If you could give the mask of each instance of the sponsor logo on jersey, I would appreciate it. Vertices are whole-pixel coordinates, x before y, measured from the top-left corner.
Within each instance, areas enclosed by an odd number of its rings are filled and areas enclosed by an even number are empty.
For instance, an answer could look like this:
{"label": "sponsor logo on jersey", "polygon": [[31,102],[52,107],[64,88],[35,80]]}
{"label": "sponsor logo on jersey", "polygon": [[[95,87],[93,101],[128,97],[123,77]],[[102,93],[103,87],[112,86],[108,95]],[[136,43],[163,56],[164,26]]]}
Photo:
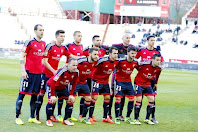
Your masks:
{"label": "sponsor logo on jersey", "polygon": [[64,82],[62,81],[59,82],[64,85],[68,85],[69,84],[69,80],[65,80]]}
{"label": "sponsor logo on jersey", "polygon": [[106,70],[108,71],[103,70],[103,72],[107,74],[111,74],[113,70],[111,69]]}

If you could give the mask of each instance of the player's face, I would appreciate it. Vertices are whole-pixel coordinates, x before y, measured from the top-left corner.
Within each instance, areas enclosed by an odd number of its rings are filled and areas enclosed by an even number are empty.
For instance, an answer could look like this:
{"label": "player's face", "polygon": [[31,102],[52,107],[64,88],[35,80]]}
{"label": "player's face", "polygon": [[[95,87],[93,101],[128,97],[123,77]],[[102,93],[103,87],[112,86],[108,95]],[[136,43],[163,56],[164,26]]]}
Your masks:
{"label": "player's face", "polygon": [[99,47],[101,43],[101,41],[100,37],[96,37],[93,41],[93,45],[97,47]]}
{"label": "player's face", "polygon": [[60,35],[56,36],[57,42],[62,43],[63,43],[65,38],[65,34],[64,33],[60,33],[58,34]]}
{"label": "player's face", "polygon": [[78,34],[77,32],[75,36],[74,37],[74,41],[79,42],[77,43],[81,43],[82,39],[82,34],[78,32]]}
{"label": "player's face", "polygon": [[128,46],[130,42],[130,35],[129,34],[125,34],[127,35],[123,36],[122,41],[123,39],[123,44],[126,46]]}
{"label": "player's face", "polygon": [[155,42],[155,38],[153,37],[152,37],[147,41],[149,46],[153,47]]}
{"label": "player's face", "polygon": [[118,50],[113,49],[111,54],[110,52],[109,54],[110,56],[113,61],[117,59],[118,57]]}
{"label": "player's face", "polygon": [[68,67],[69,71],[74,72],[75,72],[76,68],[77,70],[77,64],[78,66],[77,60],[72,60],[69,64],[68,62]]}
{"label": "player's face", "polygon": [[155,59],[152,59],[153,65],[155,66],[159,66],[161,62],[161,57],[155,57]]}
{"label": "player's face", "polygon": [[98,51],[95,51],[95,50],[90,54],[91,56],[92,61],[97,61],[98,59]]}
{"label": "player's face", "polygon": [[37,28],[38,29],[34,31],[37,37],[41,39],[43,36],[44,30],[42,26],[38,26]]}
{"label": "player's face", "polygon": [[134,59],[136,55],[137,52],[132,50],[131,51],[127,53],[130,59]]}

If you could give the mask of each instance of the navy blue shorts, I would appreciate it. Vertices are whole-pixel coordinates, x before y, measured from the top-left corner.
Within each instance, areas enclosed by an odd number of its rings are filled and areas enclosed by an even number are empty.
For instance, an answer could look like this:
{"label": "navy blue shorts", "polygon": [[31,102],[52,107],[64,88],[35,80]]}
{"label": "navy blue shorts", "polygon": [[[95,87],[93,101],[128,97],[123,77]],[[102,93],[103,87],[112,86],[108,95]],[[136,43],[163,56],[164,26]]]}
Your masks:
{"label": "navy blue shorts", "polygon": [[20,84],[19,93],[23,94],[27,94],[29,95],[33,94],[38,95],[39,91],[40,91],[41,79],[41,74],[33,74],[28,72],[30,71],[26,71],[28,75],[29,78],[27,80],[22,77]]}
{"label": "navy blue shorts", "polygon": [[47,82],[50,78],[51,77],[46,77],[44,73],[42,73],[41,76],[41,84],[39,96],[44,96],[46,90],[46,86],[45,88]]}
{"label": "navy blue shorts", "polygon": [[115,79],[114,84],[114,89],[115,97],[121,97],[122,98],[124,94],[126,97],[134,97],[135,94],[132,83],[130,82],[117,82]]}
{"label": "navy blue shorts", "polygon": [[79,96],[90,96],[90,91],[89,87],[87,83],[83,84],[77,84],[76,88],[74,92],[74,96],[76,96],[78,92],[78,97]]}
{"label": "navy blue shorts", "polygon": [[110,89],[109,84],[102,84],[98,83],[94,80],[92,80],[92,95],[99,95],[97,94],[104,95],[110,95]]}
{"label": "navy blue shorts", "polygon": [[145,87],[139,86],[135,84],[134,83],[135,91],[135,96],[142,96],[142,94],[146,96],[153,96],[154,95],[153,90],[154,89],[150,86],[151,87]]}
{"label": "navy blue shorts", "polygon": [[[70,94],[70,93],[67,87],[65,89],[57,90],[55,88],[55,96],[58,97],[59,101],[61,99],[66,99],[67,100]],[[51,96],[51,87],[47,84],[46,83],[46,87],[48,98],[49,100]]]}

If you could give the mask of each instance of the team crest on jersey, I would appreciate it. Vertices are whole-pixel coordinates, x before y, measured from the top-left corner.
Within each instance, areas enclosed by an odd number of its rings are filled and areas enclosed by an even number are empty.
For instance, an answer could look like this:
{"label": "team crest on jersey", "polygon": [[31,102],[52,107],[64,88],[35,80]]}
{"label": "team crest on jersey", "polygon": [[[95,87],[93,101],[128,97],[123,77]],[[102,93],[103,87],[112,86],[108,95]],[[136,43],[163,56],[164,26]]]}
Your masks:
{"label": "team crest on jersey", "polygon": [[133,67],[135,67],[135,64],[133,64]]}
{"label": "team crest on jersey", "polygon": [[41,52],[43,50],[39,49],[38,48],[38,52]]}
{"label": "team crest on jersey", "polygon": [[83,66],[86,67],[87,67],[87,65]]}
{"label": "team crest on jersey", "polygon": [[122,65],[125,67],[126,67],[126,64]]}
{"label": "team crest on jersey", "polygon": [[60,57],[60,54],[57,54],[58,57]]}
{"label": "team crest on jersey", "polygon": [[113,66],[116,67],[116,65]]}
{"label": "team crest on jersey", "polygon": [[149,70],[149,68],[146,68],[146,70]]}
{"label": "team crest on jersey", "polygon": [[155,73],[158,71],[154,70],[154,74]]}
{"label": "team crest on jersey", "polygon": [[56,50],[53,51],[56,52]]}
{"label": "team crest on jersey", "polygon": [[127,70],[130,70],[130,68],[127,68]]}
{"label": "team crest on jersey", "polygon": [[36,43],[34,46],[35,47],[37,47]]}
{"label": "team crest on jersey", "polygon": [[107,67],[108,67],[108,65],[104,66]]}
{"label": "team crest on jersey", "polygon": [[143,54],[146,54],[146,52],[143,52]]}
{"label": "team crest on jersey", "polygon": [[67,76],[64,76],[64,78],[67,78]]}
{"label": "team crest on jersey", "polygon": [[44,44],[42,44],[42,47],[44,47]]}
{"label": "team crest on jersey", "polygon": [[74,75],[72,75],[71,77],[73,80],[74,76]]}
{"label": "team crest on jersey", "polygon": [[73,50],[76,50],[74,47]]}

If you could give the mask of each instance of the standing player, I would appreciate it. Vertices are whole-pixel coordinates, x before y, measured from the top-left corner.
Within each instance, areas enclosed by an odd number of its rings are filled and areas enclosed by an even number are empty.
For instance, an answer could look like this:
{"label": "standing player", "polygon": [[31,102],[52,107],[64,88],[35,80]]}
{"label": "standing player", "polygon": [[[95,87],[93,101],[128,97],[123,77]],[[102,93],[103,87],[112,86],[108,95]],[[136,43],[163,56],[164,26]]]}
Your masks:
{"label": "standing player", "polygon": [[115,101],[115,124],[120,124],[119,111],[120,113],[120,105],[121,99],[123,96],[124,95],[129,98],[129,100],[127,110],[127,114],[125,120],[125,122],[127,122],[131,124],[135,124],[134,123],[131,119],[130,116],[132,112],[134,103],[134,97],[135,93],[131,82],[131,76],[130,76],[133,71],[134,68],[137,68],[138,62],[135,60],[134,60],[137,51],[135,47],[131,46],[127,49],[127,56],[118,60],[120,60],[119,63],[116,68],[117,69],[115,77],[114,86],[116,100]]}
{"label": "standing player", "polygon": [[[92,43],[92,47],[97,48],[99,48],[98,55],[100,57],[104,57],[106,53],[109,49],[109,48],[110,47],[101,45],[101,41],[100,36],[96,35],[94,35],[92,39],[93,45]],[[82,97],[80,101],[80,112],[79,116],[80,114],[79,118],[81,121],[81,119],[83,112],[84,101],[85,101],[83,97]],[[90,89],[91,91],[91,79],[93,75],[93,71],[92,71],[87,79],[87,82]],[[85,56],[89,56],[89,52],[90,48],[88,48],[84,50],[84,54]],[[94,116],[93,115],[92,118],[95,122],[96,120]]]}
{"label": "standing player", "polygon": [[[65,66],[58,71],[54,76],[47,81],[47,86],[46,84],[48,96],[48,103],[46,107],[46,112],[47,118],[46,125],[49,126],[53,126],[52,121],[51,123],[50,117],[53,116],[53,108],[56,101],[56,97],[58,96],[58,98],[63,98],[67,100],[68,98],[67,104],[65,108],[65,116],[63,122],[64,124],[72,126],[74,124],[70,118],[71,118],[71,114],[73,109],[73,104],[75,100],[73,94],[77,84],[79,71],[78,73],[77,64],[78,66],[77,60],[70,58],[68,62],[68,66]],[[71,90],[71,92],[67,87],[70,82],[74,82],[73,83]]]}
{"label": "standing player", "polygon": [[[94,35],[92,39],[92,43],[93,43],[91,47],[99,48],[98,55],[100,57],[104,57],[106,53],[107,50],[108,52],[109,48],[108,46],[101,45],[101,40],[99,35]],[[86,48],[88,49],[85,49],[83,54],[86,56],[89,56],[89,49],[91,48]]]}
{"label": "standing player", "polygon": [[41,40],[43,36],[44,30],[42,25],[41,24],[37,24],[34,28],[35,35],[36,35],[34,39],[27,41],[26,42],[23,48],[22,52],[22,56],[20,61],[22,72],[22,77],[20,86],[19,93],[18,97],[16,101],[16,124],[23,125],[24,123],[19,117],[21,110],[23,100],[26,94],[31,95],[30,105],[31,113],[30,117],[28,121],[28,122],[33,123],[39,124],[42,123],[35,118],[35,114],[36,106],[37,96],[40,90],[41,79],[42,65],[43,54],[45,47],[45,42]]}
{"label": "standing player", "polygon": [[[80,31],[75,31],[73,35],[74,39],[74,42],[71,44],[66,45],[66,46],[71,53],[72,54],[76,56],[80,56],[79,57],[83,56],[83,45],[81,43],[82,39],[82,35]],[[61,115],[61,111],[63,103],[63,99],[59,99],[58,102],[58,114],[56,118],[57,120],[62,121],[63,119],[63,117]],[[73,116],[72,119],[73,121],[77,121],[77,118],[76,120]],[[68,58],[66,62],[67,64],[68,60]]]}
{"label": "standing player", "polygon": [[[137,53],[136,57],[138,60],[141,56],[141,62],[151,60],[154,53],[155,54],[159,54],[161,53],[157,50],[159,49],[154,48],[155,38],[155,36],[148,36],[147,39],[148,46],[146,48],[140,49]],[[155,77],[152,81],[151,79],[151,85],[153,89],[154,93],[154,96],[158,95],[157,94],[157,88],[154,86],[156,78],[155,80]],[[155,107],[156,102],[154,102],[154,104],[152,116],[151,121],[155,122],[153,123],[158,123],[158,122],[155,118],[155,109],[156,105]],[[161,62],[162,66],[164,64],[164,60],[162,56],[161,58]]]}
{"label": "standing player", "polygon": [[[37,103],[36,116],[37,120],[41,120],[39,118],[40,107],[41,108],[43,102],[43,98],[45,94],[46,89],[45,86],[47,81],[56,74],[58,67],[59,62],[62,56],[63,55],[64,55],[68,58],[71,57],[76,58],[75,56],[71,54],[65,46],[62,46],[63,41],[64,43],[65,35],[65,31],[63,30],[57,30],[55,34],[56,39],[56,43],[54,44],[48,44],[45,49],[44,56],[44,64],[43,68],[42,75],[41,87],[40,92],[37,98]],[[51,118],[51,119],[53,122],[57,122],[59,121],[55,119],[53,115]]]}
{"label": "standing player", "polygon": [[[130,44],[131,35],[126,33],[122,36],[123,43],[119,44],[114,44],[111,46],[116,46],[114,47],[118,48],[118,57],[125,57],[123,56],[127,55],[127,48],[130,46],[134,46]],[[122,113],[125,101],[125,96],[123,96],[123,98],[121,100],[120,111],[119,116],[120,120],[124,121],[124,117],[123,117]],[[114,93],[112,92],[110,101],[110,105],[108,114],[110,119],[112,119],[111,112],[112,105],[113,101]],[[115,72],[117,71],[114,71],[114,73],[112,75],[111,87],[112,91],[114,91],[113,88],[114,88],[113,83],[115,79]]]}
{"label": "standing player", "polygon": [[87,57],[82,58],[78,59],[78,64],[79,76],[79,80],[77,84],[76,89],[74,93],[75,95],[78,91],[78,96],[83,96],[84,101],[82,113],[82,117],[80,121],[81,122],[83,122],[87,124],[94,124],[94,120],[93,122],[92,118],[89,118],[87,122],[86,120],[86,116],[91,102],[91,98],[90,91],[89,87],[87,83],[87,79],[89,75],[93,70],[95,65],[98,58],[98,53],[99,49],[97,48],[93,48],[93,47],[89,49],[89,56]]}
{"label": "standing player", "polygon": [[119,61],[117,60],[118,54],[118,49],[115,47],[111,47],[109,51],[109,55],[108,57],[104,57],[99,59],[97,65],[96,64],[96,69],[93,74],[92,87],[93,85],[92,92],[92,99],[90,107],[90,116],[89,116],[91,119],[94,111],[95,103],[98,97],[98,94],[100,94],[104,96],[104,100],[103,107],[104,110],[102,122],[113,123],[115,123],[109,118],[107,118],[108,110],[109,110],[110,96],[109,79],[110,74],[111,74],[117,65]]}
{"label": "standing player", "polygon": [[134,122],[137,124],[141,124],[139,121],[139,117],[140,107],[142,99],[142,95],[143,93],[146,97],[147,96],[149,102],[147,108],[147,113],[146,118],[144,122],[151,125],[155,124],[153,122],[149,120],[150,114],[152,114],[152,113],[154,106],[154,94],[153,90],[151,86],[151,80],[152,80],[156,77],[155,87],[157,87],[157,84],[159,76],[161,72],[161,68],[159,67],[161,60],[161,55],[157,54],[154,54],[152,57],[152,61],[146,61],[141,63],[137,68],[138,72],[135,78],[136,99],[135,108],[135,118]]}

